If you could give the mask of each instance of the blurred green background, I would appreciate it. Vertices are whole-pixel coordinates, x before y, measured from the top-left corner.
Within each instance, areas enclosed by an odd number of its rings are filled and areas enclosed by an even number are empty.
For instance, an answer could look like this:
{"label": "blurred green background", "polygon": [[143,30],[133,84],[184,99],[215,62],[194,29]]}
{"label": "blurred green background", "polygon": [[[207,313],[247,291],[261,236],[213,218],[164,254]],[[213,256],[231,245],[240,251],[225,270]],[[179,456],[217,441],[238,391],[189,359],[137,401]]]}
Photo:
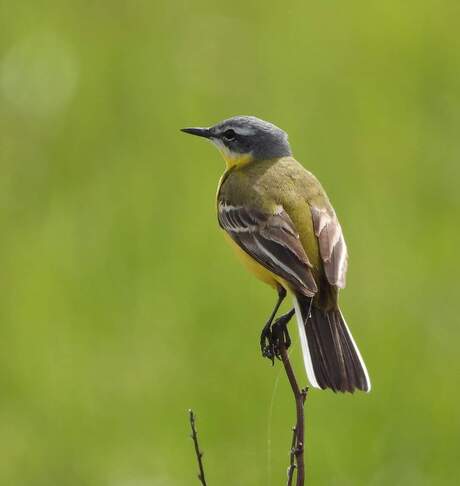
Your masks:
{"label": "blurred green background", "polygon": [[[182,126],[211,124],[235,114],[253,114],[274,122],[288,131],[295,155],[323,181],[341,219],[351,254],[347,288],[342,295],[342,307],[370,369],[374,389],[370,395],[341,396],[313,390],[307,401],[308,472],[310,485],[458,485],[459,387],[458,257],[460,193],[460,60],[459,1],[315,2],[116,1],[18,2],[2,0],[0,10],[0,485],[167,486],[198,484],[186,413],[189,406],[196,410],[209,485],[284,485],[294,408],[289,389],[279,363],[273,368],[259,356],[258,335],[276,296],[241,268],[217,228],[213,195],[224,164],[213,147],[177,131]],[[300,374],[302,370],[296,338],[292,354]]]}

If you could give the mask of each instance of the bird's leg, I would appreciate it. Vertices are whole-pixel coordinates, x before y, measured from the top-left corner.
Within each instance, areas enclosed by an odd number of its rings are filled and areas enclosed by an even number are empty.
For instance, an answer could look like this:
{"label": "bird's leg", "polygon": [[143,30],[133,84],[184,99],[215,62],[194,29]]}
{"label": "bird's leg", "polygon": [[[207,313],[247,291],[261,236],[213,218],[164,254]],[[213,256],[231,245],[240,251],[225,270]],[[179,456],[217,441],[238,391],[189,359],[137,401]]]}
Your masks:
{"label": "bird's leg", "polygon": [[291,341],[288,330],[287,325],[291,319],[295,312],[295,309],[291,309],[289,312],[281,316],[273,323],[272,328],[272,335],[273,351],[275,356],[279,359],[281,359],[279,344],[280,340],[282,340],[286,350],[290,347]]}
{"label": "bird's leg", "polygon": [[274,308],[270,316],[261,333],[260,340],[260,344],[262,356],[270,359],[273,364],[274,360],[274,349],[271,328],[272,323],[281,304],[286,296],[286,290],[282,286],[278,286],[278,299]]}

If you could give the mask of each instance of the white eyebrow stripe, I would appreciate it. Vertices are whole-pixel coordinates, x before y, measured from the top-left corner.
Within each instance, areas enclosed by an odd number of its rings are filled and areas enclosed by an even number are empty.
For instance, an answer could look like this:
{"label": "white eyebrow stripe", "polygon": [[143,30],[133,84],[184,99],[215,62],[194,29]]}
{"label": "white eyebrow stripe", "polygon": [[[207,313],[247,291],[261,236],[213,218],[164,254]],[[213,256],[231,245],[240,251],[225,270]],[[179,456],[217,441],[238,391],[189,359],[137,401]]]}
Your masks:
{"label": "white eyebrow stripe", "polygon": [[244,136],[249,135],[253,135],[257,132],[256,131],[254,128],[250,127],[233,127],[234,131],[239,135],[243,135]]}
{"label": "white eyebrow stripe", "polygon": [[223,134],[228,130],[233,130],[236,134],[244,136],[253,135],[257,133],[257,131],[255,128],[248,126],[233,126],[229,125],[224,127],[220,129],[217,133],[219,136]]}

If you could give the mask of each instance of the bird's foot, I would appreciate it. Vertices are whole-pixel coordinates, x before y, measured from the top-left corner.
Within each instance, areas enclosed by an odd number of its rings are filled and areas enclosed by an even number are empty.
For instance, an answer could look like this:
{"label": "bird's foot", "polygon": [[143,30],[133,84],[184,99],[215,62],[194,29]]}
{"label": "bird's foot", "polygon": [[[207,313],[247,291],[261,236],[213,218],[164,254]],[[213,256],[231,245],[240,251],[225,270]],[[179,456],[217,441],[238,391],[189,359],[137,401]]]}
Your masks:
{"label": "bird's foot", "polygon": [[288,330],[287,325],[293,314],[289,313],[282,316],[275,321],[271,328],[271,335],[274,357],[281,359],[281,346],[287,350],[291,345],[291,339]]}
{"label": "bird's foot", "polygon": [[260,344],[262,356],[270,359],[273,366],[275,357],[281,360],[280,343],[284,345],[285,349],[289,348],[291,344],[291,340],[288,332],[287,325],[293,315],[292,311],[280,317],[271,325],[268,322],[263,328],[260,339]]}
{"label": "bird's foot", "polygon": [[271,323],[267,323],[264,327],[261,333],[260,340],[260,345],[262,356],[267,358],[271,360],[273,366],[274,360],[275,355],[273,338],[272,334]]}
{"label": "bird's foot", "polygon": [[288,324],[294,314],[294,309],[291,309],[288,313],[281,316],[272,324],[271,322],[267,322],[262,330],[260,337],[260,348],[262,352],[262,356],[269,359],[272,363],[272,365],[275,364],[275,358],[281,359],[281,353],[280,344],[281,342],[286,350],[291,346],[291,339],[287,327]]}

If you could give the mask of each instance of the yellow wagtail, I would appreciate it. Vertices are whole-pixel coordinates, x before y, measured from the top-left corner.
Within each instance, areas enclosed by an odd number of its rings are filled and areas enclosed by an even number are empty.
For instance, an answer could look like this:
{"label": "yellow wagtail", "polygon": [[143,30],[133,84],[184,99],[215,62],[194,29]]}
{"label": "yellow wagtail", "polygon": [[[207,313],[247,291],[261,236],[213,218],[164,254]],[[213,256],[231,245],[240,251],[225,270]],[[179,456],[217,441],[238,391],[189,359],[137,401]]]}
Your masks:
{"label": "yellow wagtail", "polygon": [[303,357],[308,378],[312,386],[323,389],[329,388],[335,391],[352,392],[356,389],[370,392],[371,384],[366,367],[338,305],[339,289],[344,288],[347,268],[347,250],[340,224],[326,193],[317,179],[293,158],[286,133],[275,125],[251,116],[236,116],[208,128],[184,128],[184,132],[206,138],[215,144],[224,157],[227,167],[219,183],[217,197],[218,222],[251,272],[278,291],[278,300],[261,335],[262,354],[272,359],[276,352],[271,329],[277,312],[288,291],[293,295],[294,308],[275,322],[284,326],[296,314]]}

